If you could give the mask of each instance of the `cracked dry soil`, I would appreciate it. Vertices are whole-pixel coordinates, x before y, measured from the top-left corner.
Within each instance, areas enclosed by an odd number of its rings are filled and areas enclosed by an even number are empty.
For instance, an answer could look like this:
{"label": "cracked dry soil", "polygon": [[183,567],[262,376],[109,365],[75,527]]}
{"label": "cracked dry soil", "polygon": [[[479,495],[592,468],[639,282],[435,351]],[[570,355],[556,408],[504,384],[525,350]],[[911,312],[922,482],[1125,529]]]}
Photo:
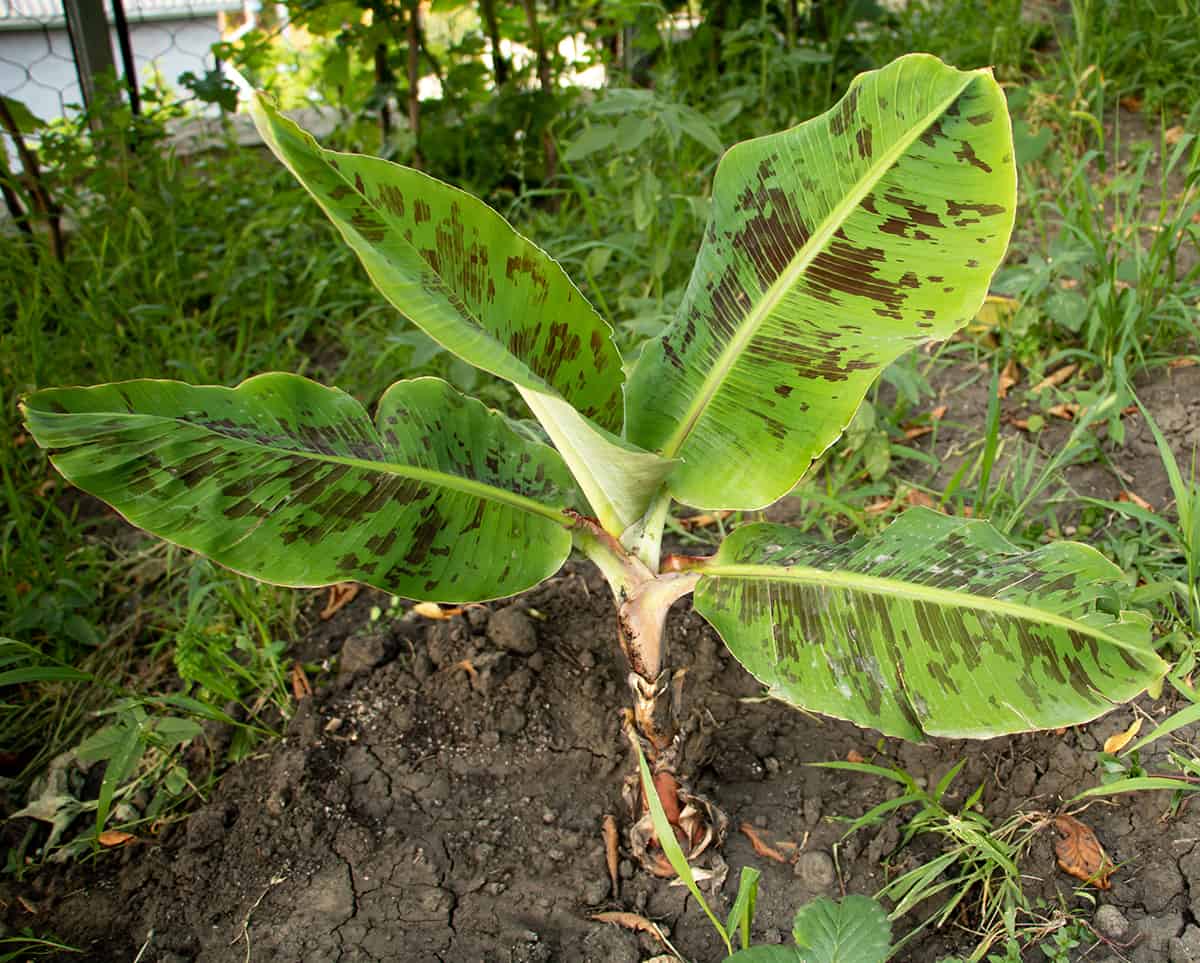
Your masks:
{"label": "cracked dry soil", "polygon": [[[94,864],[47,868],[21,883],[0,882],[2,925],[55,935],[85,952],[61,958],[92,963],[367,963],[535,963],[637,963],[663,951],[651,938],[589,919],[596,911],[630,909],[664,925],[677,949],[697,963],[722,959],[718,940],[686,891],[636,872],[623,849],[617,892],[609,882],[600,829],[605,813],[624,819],[619,789],[631,766],[618,718],[627,697],[609,590],[591,565],[572,562],[554,579],[513,602],[474,607],[447,621],[368,619],[368,610],[383,598],[366,592],[294,648],[304,662],[337,656],[338,675],[299,705],[283,739],[228,771],[206,806],[152,840],[128,844]],[[954,808],[983,783],[982,810],[997,824],[1017,811],[1054,811],[1076,792],[1099,782],[1097,753],[1106,738],[1128,726],[1134,711],[1126,707],[1080,729],[971,743],[945,741],[917,747],[769,702],[685,600],[676,605],[667,627],[673,663],[688,669],[686,693],[697,788],[729,813],[731,832],[722,851],[731,871],[714,902],[727,913],[744,864],[763,871],[754,935],[759,942],[784,942],[796,906],[821,894],[875,893],[887,878],[939,853],[940,840],[921,838],[895,853],[907,809],[843,840],[845,822],[896,793],[889,781],[804,765],[858,754],[934,784],[961,758],[968,761],[945,801]],[[1167,792],[1142,792],[1093,803],[1081,815],[1119,867],[1107,892],[1083,887],[1055,867],[1053,830],[1039,834],[1021,864],[1029,896],[1072,909],[1093,931],[1071,960],[1093,963],[1186,963],[1200,960],[1200,808],[1186,804],[1171,814]],[[1200,438],[1200,369],[1183,369],[1147,389],[1146,398],[1183,457]],[[966,915],[905,945],[897,960],[924,963],[973,947]],[[1121,464],[1154,498],[1164,481],[1147,431],[1135,424]],[[1166,751],[1182,746],[1195,757],[1196,727],[1188,727],[1142,752],[1146,770],[1166,769]],[[736,827],[745,822],[794,859],[782,864],[758,855]],[[933,910],[927,905],[895,923],[899,937]],[[1142,703],[1161,717],[1171,707]]]}

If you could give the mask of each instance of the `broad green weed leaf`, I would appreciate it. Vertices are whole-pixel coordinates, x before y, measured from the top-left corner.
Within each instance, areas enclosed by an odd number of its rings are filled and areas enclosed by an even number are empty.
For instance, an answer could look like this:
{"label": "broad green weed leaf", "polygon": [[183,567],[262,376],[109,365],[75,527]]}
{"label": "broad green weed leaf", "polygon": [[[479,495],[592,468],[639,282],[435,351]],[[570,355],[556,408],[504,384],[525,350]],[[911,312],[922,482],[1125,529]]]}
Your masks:
{"label": "broad green weed leaf", "polygon": [[988,71],[960,72],[927,55],[912,55],[856,78],[843,100],[829,112],[787,131],[739,144],[724,154],[713,187],[713,211],[679,315],[661,338],[648,345],[634,369],[628,391],[628,438],[642,448],[684,460],[669,480],[671,494],[687,504],[710,509],[763,507],[785,494],[843,430],[871,383],[892,360],[919,343],[946,337],[974,316],[1006,248],[1015,214],[1016,181],[1010,125],[1004,95]]}
{"label": "broad green weed leaf", "polygon": [[618,130],[609,124],[587,126],[571,143],[564,155],[564,159],[569,163],[573,163],[600,151],[609,149],[618,139]]}
{"label": "broad green weed leaf", "polygon": [[[590,461],[562,451],[603,525],[616,534],[638,519],[672,463],[627,443],[613,442],[623,425],[623,371],[609,325],[603,321],[557,263],[480,200],[420,172],[378,158],[323,150],[309,134],[279,114],[266,95],[258,94],[251,101],[252,114],[264,140],[316,200],[357,255],[381,293],[433,339],[460,358],[515,384],[532,407],[542,398],[556,410],[555,426],[570,423],[574,452],[582,448],[619,467],[608,481],[616,490],[604,489],[589,473]],[[561,440],[554,425],[545,426],[557,446]]]}
{"label": "broad green weed leaf", "polygon": [[401,595],[435,601],[474,601],[514,594],[553,574],[569,554],[571,538],[563,512],[573,489],[559,454],[518,435],[503,417],[432,377],[396,383],[381,398],[374,424],[354,398],[290,373],[258,375],[235,388],[193,386],[171,381],[135,381],[88,388],[51,389],[35,393],[23,405],[29,429],[68,481],[110,503],[134,524],[240,572],[281,585],[312,586],[355,580]]}
{"label": "broad green weed leaf", "polygon": [[718,629],[733,655],[780,700],[916,741],[926,735],[975,738],[1083,723],[1138,694],[1167,671],[1150,646],[1148,619],[1119,609],[1120,570],[1089,546],[1059,541],[1023,553],[984,521],[947,517],[926,509],[912,509],[875,538],[838,545],[815,544],[787,527],[762,523],[740,527],[724,543],[696,587],[694,607]]}
{"label": "broad green weed leaf", "polygon": [[874,900],[862,895],[849,895],[838,904],[825,897],[821,897],[803,906],[796,914],[793,925],[793,935],[802,959],[809,963],[883,963],[889,955],[890,927],[885,910]]}

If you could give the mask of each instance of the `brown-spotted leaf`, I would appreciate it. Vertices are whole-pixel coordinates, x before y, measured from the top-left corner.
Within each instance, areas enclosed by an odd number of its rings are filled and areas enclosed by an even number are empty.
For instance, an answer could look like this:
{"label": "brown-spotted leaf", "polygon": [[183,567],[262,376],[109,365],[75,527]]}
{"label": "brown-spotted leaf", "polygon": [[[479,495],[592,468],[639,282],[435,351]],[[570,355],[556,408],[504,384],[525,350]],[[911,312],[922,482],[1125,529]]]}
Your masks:
{"label": "brown-spotted leaf", "polygon": [[661,338],[649,343],[629,378],[628,437],[640,447],[684,460],[667,481],[672,495],[703,509],[756,509],[784,495],[845,428],[872,382],[893,359],[918,344],[948,336],[975,316],[1007,247],[1017,201],[1011,130],[1003,93],[987,70],[960,72],[927,55],[911,55],[855,79],[845,97],[830,111],[790,130],[738,144],[725,154],[714,180],[711,219],[677,317]]}
{"label": "brown-spotted leaf", "polygon": [[1108,857],[1091,828],[1074,816],[1064,814],[1055,818],[1054,827],[1059,837],[1055,844],[1055,851],[1059,867],[1065,872],[1102,890],[1111,888],[1110,878],[1116,868]]}
{"label": "brown-spotted leaf", "polygon": [[1141,613],[1120,611],[1125,576],[1091,546],[1059,540],[1030,551],[1021,550],[984,521],[949,517],[925,508],[912,508],[876,537],[830,545],[786,526],[758,522],[735,529],[712,559],[701,563],[694,608],[718,629],[734,657],[779,700],[915,740],[927,735],[976,738],[1082,723],[1137,695],[1167,671],[1150,644],[1150,620]]}
{"label": "brown-spotted leaf", "polygon": [[674,463],[622,440],[624,370],[609,328],[555,261],[479,199],[416,170],[375,157],[326,150],[297,125],[282,116],[264,93],[251,99],[251,111],[262,138],[316,200],[357,255],[381,294],[436,341],[463,360],[514,383],[574,474],[600,522],[610,533],[619,534],[640,516]]}
{"label": "brown-spotted leaf", "polygon": [[87,388],[48,389],[31,395],[22,406],[29,429],[66,479],[110,504],[134,524],[240,572],[278,584],[309,587],[357,580],[402,596],[441,601],[479,601],[514,594],[552,575],[569,554],[571,538],[563,511],[573,497],[570,476],[555,450],[520,436],[506,419],[433,377],[397,382],[382,396],[374,422],[352,396],[290,373],[260,375],[232,388],[145,379]]}

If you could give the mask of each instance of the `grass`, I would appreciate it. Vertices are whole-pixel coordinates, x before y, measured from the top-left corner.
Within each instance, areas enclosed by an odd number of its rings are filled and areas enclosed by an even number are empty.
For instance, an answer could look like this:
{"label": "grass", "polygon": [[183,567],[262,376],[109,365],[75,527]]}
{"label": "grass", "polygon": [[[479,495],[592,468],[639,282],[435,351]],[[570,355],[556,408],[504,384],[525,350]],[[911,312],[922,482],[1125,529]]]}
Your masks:
{"label": "grass", "polygon": [[[993,519],[1019,542],[1036,543],[1075,524],[1139,581],[1132,602],[1152,613],[1170,653],[1188,664],[1200,624],[1200,502],[1192,457],[1154,436],[1173,488],[1173,505],[1149,513],[1128,502],[1081,499],[1063,479],[1066,467],[1095,458],[1121,460],[1122,410],[1138,403],[1130,386],[1181,354],[1196,353],[1200,274],[1200,142],[1194,136],[1200,50],[1193,22],[1167,0],[1076,0],[1060,15],[1029,19],[1015,0],[916,2],[872,20],[786,21],[768,4],[725,39],[718,71],[703,29],[657,64],[654,91],[616,87],[566,102],[552,127],[562,167],[553,183],[529,185],[524,170],[488,171],[487,146],[472,146],[470,125],[438,132],[455,172],[477,172],[495,207],[556,256],[613,325],[626,355],[674,316],[707,215],[707,198],[720,148],[825,109],[853,74],[909,50],[926,49],[964,68],[992,63],[1012,92],[1024,197],[1013,252],[994,286],[1018,301],[1016,314],[985,333],[895,365],[853,424],[849,441],[796,491],[797,524],[824,538],[876,529],[914,498]],[[248,581],[142,537],[86,499],[65,490],[18,424],[15,399],[35,387],[150,376],[229,384],[267,368],[300,371],[337,383],[368,404],[401,373],[436,372],[499,408],[520,413],[511,391],[449,357],[382,302],[319,212],[279,166],[259,151],[229,149],[180,159],[166,149],[152,118],[110,141],[67,130],[45,141],[45,159],[70,223],[67,263],[58,264],[14,233],[0,233],[0,273],[21,283],[0,286],[1,449],[0,627],[0,719],[19,794],[26,793],[63,751],[116,761],[104,806],[98,798],[73,853],[93,852],[100,829],[135,825],[147,815],[121,807],[140,788],[156,801],[155,819],[204,789],[219,768],[277,729],[290,710],[286,641],[305,631],[301,595]],[[1052,451],[1035,431],[1017,441],[997,400],[976,414],[987,433],[949,480],[939,480],[938,440],[949,427],[928,415],[949,369],[991,380],[1011,358],[1035,373],[1077,363],[1076,379],[1030,402],[1044,422],[1049,403],[1078,402],[1086,411]],[[179,758],[188,723],[233,725],[233,740],[212,771],[180,779]],[[19,873],[45,839],[30,836],[7,862]],[[935,829],[959,847],[950,816],[971,828],[969,814],[940,812]],[[973,828],[1012,844],[1004,825]],[[919,442],[908,436],[915,425],[934,429]],[[340,136],[363,137],[363,123]]]}

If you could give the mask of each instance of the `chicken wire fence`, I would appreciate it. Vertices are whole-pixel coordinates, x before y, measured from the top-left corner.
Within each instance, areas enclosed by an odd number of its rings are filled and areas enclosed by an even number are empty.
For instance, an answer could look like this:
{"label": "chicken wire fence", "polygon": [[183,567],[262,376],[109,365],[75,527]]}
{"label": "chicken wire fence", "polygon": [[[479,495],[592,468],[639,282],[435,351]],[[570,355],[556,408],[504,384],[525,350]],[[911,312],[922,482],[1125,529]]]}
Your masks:
{"label": "chicken wire fence", "polygon": [[256,19],[258,0],[93,0],[90,26],[80,26],[79,13],[69,10],[72,0],[0,0],[0,95],[20,102],[43,121],[72,114],[86,103],[91,85],[88,75],[95,62],[96,43],[103,47],[106,26],[110,61],[128,92],[133,109],[139,109],[138,89],[149,83],[179,91],[179,76],[189,72],[199,77],[215,67],[212,44],[233,37]]}

